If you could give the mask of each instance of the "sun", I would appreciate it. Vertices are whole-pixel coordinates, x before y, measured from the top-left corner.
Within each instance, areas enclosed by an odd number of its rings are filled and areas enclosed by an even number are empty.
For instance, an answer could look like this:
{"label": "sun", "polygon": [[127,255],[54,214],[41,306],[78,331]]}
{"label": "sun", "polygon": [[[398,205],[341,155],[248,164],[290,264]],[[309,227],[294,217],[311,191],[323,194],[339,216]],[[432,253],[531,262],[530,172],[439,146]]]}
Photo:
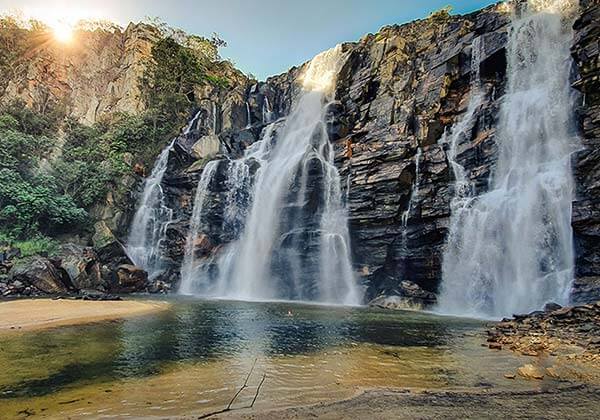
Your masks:
{"label": "sun", "polygon": [[79,27],[83,22],[97,21],[110,19],[106,10],[85,8],[85,9],[74,7],[45,7],[25,7],[20,10],[24,18],[32,19],[41,22],[46,25],[53,39],[57,42],[63,44],[73,44],[76,40],[76,34]]}
{"label": "sun", "polygon": [[54,36],[57,41],[63,43],[69,43],[73,40],[74,30],[73,25],[63,21],[59,21],[52,24],[51,25]]}

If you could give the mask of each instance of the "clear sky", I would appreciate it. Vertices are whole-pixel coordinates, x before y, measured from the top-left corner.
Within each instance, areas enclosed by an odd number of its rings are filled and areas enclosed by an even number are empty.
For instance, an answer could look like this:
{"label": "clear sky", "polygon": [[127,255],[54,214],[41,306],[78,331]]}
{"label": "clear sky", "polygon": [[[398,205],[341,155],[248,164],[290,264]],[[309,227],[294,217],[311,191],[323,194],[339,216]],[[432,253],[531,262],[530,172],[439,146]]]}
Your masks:
{"label": "clear sky", "polygon": [[375,32],[384,25],[403,23],[414,19],[426,17],[430,13],[447,5],[453,6],[453,13],[466,13],[496,2],[492,0],[143,0],[0,0],[0,13],[21,9],[27,14],[45,14],[72,15],[109,19],[124,25],[131,21],[138,21],[148,17],[159,17],[171,25],[199,35],[209,36],[215,31],[230,45],[221,52],[223,56],[230,59],[242,70],[263,79],[270,75],[281,73],[290,67],[303,63],[318,53],[341,42],[357,40],[365,34]]}

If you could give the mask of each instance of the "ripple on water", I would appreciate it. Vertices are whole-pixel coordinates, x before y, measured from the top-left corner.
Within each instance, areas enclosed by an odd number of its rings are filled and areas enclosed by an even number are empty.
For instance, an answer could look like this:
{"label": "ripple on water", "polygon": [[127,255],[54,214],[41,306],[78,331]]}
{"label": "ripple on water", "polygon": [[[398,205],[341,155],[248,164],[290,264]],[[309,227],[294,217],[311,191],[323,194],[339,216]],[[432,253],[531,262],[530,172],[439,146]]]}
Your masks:
{"label": "ripple on water", "polygon": [[175,302],[169,311],[124,321],[66,328],[6,337],[0,350],[0,399],[4,412],[15,414],[26,409],[40,415],[83,417],[90,415],[115,416],[119,417],[153,415],[200,414],[225,407],[255,365],[247,387],[236,400],[235,407],[251,404],[263,374],[266,378],[256,408],[279,408],[349,397],[362,388],[383,387],[444,389],[486,386],[518,388],[532,386],[504,379],[503,374],[523,364],[523,359],[506,352],[493,352],[481,347],[483,324],[477,321],[439,317],[418,313],[389,312],[371,309],[299,305],[279,303],[207,302],[186,300]]}

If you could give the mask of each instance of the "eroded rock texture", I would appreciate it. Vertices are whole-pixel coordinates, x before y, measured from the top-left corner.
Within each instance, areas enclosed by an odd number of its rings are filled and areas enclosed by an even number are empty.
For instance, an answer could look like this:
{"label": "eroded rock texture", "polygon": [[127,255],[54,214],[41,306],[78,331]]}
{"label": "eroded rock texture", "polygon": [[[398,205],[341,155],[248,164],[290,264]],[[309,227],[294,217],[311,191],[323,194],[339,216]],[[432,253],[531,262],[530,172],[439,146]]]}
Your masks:
{"label": "eroded rock texture", "polygon": [[[447,145],[440,142],[445,130],[461,118],[470,99],[474,40],[482,47],[475,66],[479,67],[485,99],[470,133],[461,143],[458,159],[469,171],[478,188],[485,191],[495,152],[494,127],[498,105],[504,86],[506,33],[508,16],[493,6],[480,12],[460,17],[440,16],[400,26],[386,27],[376,35],[368,35],[358,42],[343,45],[348,57],[338,76],[336,101],[329,106],[328,131],[336,151],[336,163],[340,169],[347,198],[355,268],[367,290],[368,299],[381,294],[400,294],[402,281],[410,281],[428,292],[436,292],[441,276],[441,260],[453,193],[453,177],[447,159]],[[247,88],[248,113],[243,121],[250,124],[241,130],[218,130],[222,163],[210,185],[203,218],[203,234],[199,257],[212,258],[234,237],[223,226],[223,205],[229,190],[227,174],[228,160],[238,158],[247,146],[257,140],[266,124],[287,115],[300,89],[300,78],[305,65]],[[179,141],[172,156],[172,166],[166,180],[172,203],[177,209],[178,221],[169,230],[168,254],[175,268],[182,258],[194,191],[205,161],[194,161],[181,145],[191,143],[184,138]],[[419,160],[419,173],[417,177],[417,155]]]}
{"label": "eroded rock texture", "polygon": [[101,116],[116,112],[138,113],[145,108],[140,94],[139,80],[143,73],[146,60],[150,57],[152,47],[159,38],[157,30],[151,26],[143,24],[131,24],[123,31],[83,31],[78,34],[77,45],[67,46],[48,40],[40,40],[41,45],[37,48],[35,54],[26,60],[24,66],[11,78],[1,99],[9,99],[20,98],[31,107],[41,111],[50,104],[64,104],[70,116],[88,124],[96,122]]}
{"label": "eroded rock texture", "polygon": [[[329,134],[336,151],[336,163],[340,169],[347,198],[355,269],[367,291],[366,300],[382,295],[405,295],[402,284],[410,284],[426,293],[436,292],[440,283],[442,258],[454,188],[453,173],[448,161],[448,145],[444,141],[444,133],[464,116],[476,82],[484,96],[484,100],[459,143],[457,161],[464,166],[478,194],[486,191],[496,157],[495,129],[501,99],[505,89],[507,32],[510,17],[501,6],[492,6],[472,14],[453,17],[442,15],[400,26],[390,26],[357,42],[343,45],[348,57],[338,76],[336,101],[330,105]],[[598,35],[600,31],[599,7],[593,2],[582,2],[582,15],[575,25],[573,53],[578,71],[574,73],[574,86],[585,94],[578,121],[584,148],[574,156],[574,170],[577,183],[577,197],[572,211],[577,255],[576,266],[576,294],[579,302],[595,295],[594,280],[600,273],[600,249],[597,245],[600,225],[598,180],[600,176],[598,149],[600,126],[598,94]],[[236,235],[224,228],[223,211],[230,187],[227,173],[230,159],[239,158],[248,146],[259,139],[262,129],[269,123],[288,115],[301,86],[299,81],[306,64],[246,88],[247,109],[237,109],[232,116],[225,109],[220,117],[238,121],[238,126],[220,127],[216,132],[220,145],[214,157],[222,159],[217,175],[209,186],[199,256],[211,262]],[[176,147],[167,181],[172,204],[177,208],[178,220],[169,231],[168,255],[174,266],[172,280],[176,281],[176,268],[182,258],[195,187],[207,159],[198,160],[186,153],[184,147]]]}
{"label": "eroded rock texture", "polygon": [[579,301],[599,296],[597,287],[600,274],[600,64],[599,60],[600,26],[600,5],[595,1],[581,1],[582,14],[575,24],[575,38],[572,52],[579,75],[573,86],[582,92],[583,96],[579,102],[579,123],[581,134],[581,149],[574,155],[573,162],[577,188],[575,201],[573,205],[573,224],[576,253],[576,275],[579,279],[575,285],[575,291]]}

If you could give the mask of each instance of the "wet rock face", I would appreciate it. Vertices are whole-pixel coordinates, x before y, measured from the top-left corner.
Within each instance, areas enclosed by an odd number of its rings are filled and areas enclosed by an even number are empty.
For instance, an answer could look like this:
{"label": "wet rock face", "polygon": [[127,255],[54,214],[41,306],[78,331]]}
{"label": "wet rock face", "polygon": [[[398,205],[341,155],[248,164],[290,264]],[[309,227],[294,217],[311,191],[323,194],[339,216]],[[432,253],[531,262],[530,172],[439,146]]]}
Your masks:
{"label": "wet rock face", "polygon": [[[465,168],[477,194],[485,192],[497,157],[496,128],[500,102],[505,89],[507,32],[510,16],[494,6],[469,15],[420,20],[407,25],[386,27],[375,35],[367,35],[358,42],[343,45],[348,58],[338,75],[335,99],[329,106],[326,118],[327,131],[335,150],[335,162],[339,169],[347,202],[355,270],[367,290],[366,301],[382,296],[400,296],[403,282],[409,281],[425,293],[436,293],[441,280],[441,269],[454,189],[454,176],[448,161],[448,145],[443,142],[444,133],[464,115],[472,92],[473,70],[479,69],[480,88],[485,98],[472,125],[458,144],[457,161]],[[585,149],[576,154],[573,162],[577,186],[577,198],[573,206],[573,222],[577,260],[576,275],[579,279],[579,299],[596,295],[587,281],[600,275],[600,249],[596,246],[600,232],[600,154],[600,106],[597,38],[600,33],[600,6],[582,1],[582,16],[576,23],[573,53],[580,77],[573,86],[585,93],[585,105],[580,107],[579,124]],[[269,123],[288,115],[301,89],[300,79],[304,65],[266,81],[246,86],[244,96],[237,94],[219,99],[218,153],[213,157],[224,161],[239,158],[247,147],[259,139],[263,128]],[[191,147],[209,148],[197,142],[212,132],[208,117],[201,128],[180,142],[165,180],[171,205],[175,208],[177,222],[170,226],[165,251],[171,262],[170,281],[176,282],[183,254],[195,189],[206,160],[194,160]],[[224,226],[222,215],[228,188],[223,164],[210,187],[206,203],[202,258],[212,259],[236,236]],[[310,268],[310,237],[289,238],[305,243],[307,274]],[[480,58],[474,63],[475,51]]]}
{"label": "wet rock face", "polygon": [[[573,224],[576,253],[576,274],[581,280],[576,283],[576,291],[599,285],[592,279],[600,274],[600,210],[600,66],[599,59],[600,23],[600,5],[592,1],[581,2],[583,8],[581,17],[575,23],[575,39],[572,51],[579,75],[573,86],[582,92],[583,96],[579,102],[579,124],[581,131],[581,140],[582,149],[575,154],[573,159],[574,173],[577,187],[575,200],[573,204]],[[600,296],[600,289],[593,293]]]}
{"label": "wet rock face", "polygon": [[[491,7],[473,15],[418,21],[407,25],[384,28],[379,34],[366,36],[357,43],[344,45],[347,59],[338,76],[336,100],[329,105],[326,115],[327,132],[335,150],[335,162],[339,169],[347,201],[355,267],[367,290],[367,300],[383,294],[395,295],[403,280],[408,280],[427,293],[436,292],[441,276],[441,262],[453,190],[453,178],[446,154],[446,145],[438,143],[444,132],[465,113],[470,93],[472,43],[475,38],[482,37],[480,72],[486,97],[470,136],[464,139],[459,151],[458,160],[470,169],[470,176],[480,191],[487,189],[487,179],[495,158],[494,129],[500,96],[504,88],[506,31],[508,17]],[[218,134],[221,144],[221,153],[228,159],[238,158],[248,146],[260,138],[261,130],[271,121],[289,114],[294,99],[300,91],[303,66],[247,88],[247,99],[251,127],[223,130]],[[165,250],[172,262],[171,278],[175,279],[177,267],[181,261],[195,190],[204,163],[176,156],[166,178],[170,203],[176,208],[178,222],[170,226]],[[223,227],[222,214],[228,186],[220,167],[205,204],[204,230],[209,249],[202,247],[205,258],[210,259],[235,237]],[[306,232],[288,241],[303,243],[306,274],[310,275],[313,238]],[[184,140],[190,146],[180,148],[179,155],[191,154],[192,141]],[[307,213],[289,206],[288,212]],[[310,185],[318,185],[316,172]],[[415,159],[420,149],[419,166]],[[224,113],[222,119],[232,118]]]}

